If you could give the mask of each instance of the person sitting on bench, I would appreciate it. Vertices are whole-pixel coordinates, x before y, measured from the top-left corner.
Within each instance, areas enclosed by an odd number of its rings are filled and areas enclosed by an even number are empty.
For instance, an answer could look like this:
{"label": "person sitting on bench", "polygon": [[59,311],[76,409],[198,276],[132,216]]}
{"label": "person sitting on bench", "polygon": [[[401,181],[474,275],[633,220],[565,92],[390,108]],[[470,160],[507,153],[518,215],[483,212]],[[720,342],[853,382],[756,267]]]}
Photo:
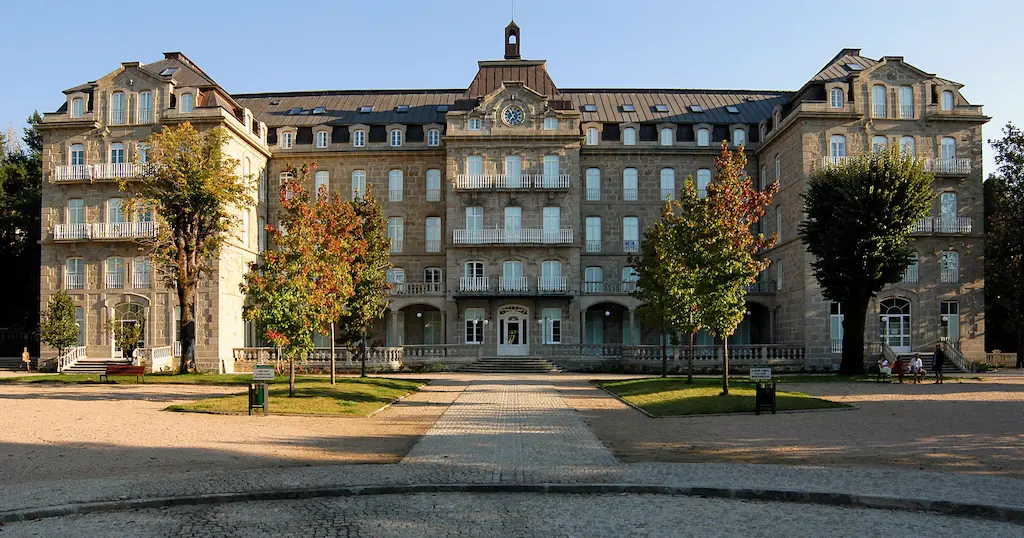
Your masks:
{"label": "person sitting on bench", "polygon": [[919,356],[915,356],[910,363],[910,370],[913,376],[915,383],[919,383],[925,379],[926,373],[925,369],[923,367],[923,361]]}
{"label": "person sitting on bench", "polygon": [[883,376],[890,377],[892,372],[889,361],[883,354],[878,362],[879,373],[877,381],[881,382]]}

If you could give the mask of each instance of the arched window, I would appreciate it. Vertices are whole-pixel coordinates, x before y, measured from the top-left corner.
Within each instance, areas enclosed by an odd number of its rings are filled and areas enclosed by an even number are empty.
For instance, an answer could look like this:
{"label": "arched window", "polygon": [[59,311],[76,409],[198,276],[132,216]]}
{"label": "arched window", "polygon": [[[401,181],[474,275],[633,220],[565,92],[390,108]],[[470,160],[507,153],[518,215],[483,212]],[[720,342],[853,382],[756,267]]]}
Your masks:
{"label": "arched window", "polygon": [[886,87],[882,85],[875,85],[872,89],[872,116],[878,118],[883,118],[887,117],[886,94]]}
{"label": "arched window", "polygon": [[358,129],[352,132],[352,141],[353,147],[365,147],[365,131],[361,129]]}
{"label": "arched window", "polygon": [[840,108],[844,107],[844,91],[840,88],[832,88],[830,91],[830,104],[832,108]]}
{"label": "arched window", "polygon": [[878,153],[886,151],[887,147],[887,138],[884,136],[872,136],[872,150],[874,153]]}
{"label": "arched window", "polygon": [[67,259],[65,267],[65,276],[64,283],[67,290],[83,289],[85,285],[85,268],[83,258],[76,257]]}
{"label": "arched window", "polygon": [[673,168],[662,168],[660,176],[660,186],[661,200],[667,200],[675,196],[675,173]]}
{"label": "arched window", "polygon": [[440,252],[441,236],[441,218],[434,216],[432,217],[427,217],[425,223],[425,251],[433,253]]}
{"label": "arched window", "polygon": [[355,200],[360,198],[367,192],[366,179],[366,172],[363,170],[354,170],[352,173],[352,186],[351,191],[352,199]]}
{"label": "arched window", "polygon": [[953,111],[954,107],[954,93],[948,90],[944,90],[941,95],[941,110],[946,111]]}
{"label": "arched window", "polygon": [[427,135],[427,142],[428,146],[435,147],[440,145],[440,131],[437,129],[429,129]]}
{"label": "arched window", "polygon": [[672,146],[674,141],[674,134],[673,129],[669,128],[662,128],[660,132],[660,144],[663,146]]}
{"label": "arched window", "polygon": [[326,196],[329,191],[329,171],[316,171],[314,178],[314,200],[319,199],[321,188]]}
{"label": "arched window", "polygon": [[711,181],[711,171],[708,169],[699,169],[697,172],[697,189],[699,198],[705,198],[707,195],[707,188]]}
{"label": "arched window", "polygon": [[697,132],[697,145],[703,147],[710,146],[710,131],[706,128],[700,128]]}
{"label": "arched window", "polygon": [[392,129],[390,133],[390,143],[391,147],[400,147],[402,144],[402,131],[399,129]]}
{"label": "arched window", "polygon": [[329,133],[326,131],[318,131],[316,135],[316,148],[327,148],[329,140]]}
{"label": "arched window", "polygon": [[404,190],[404,178],[402,170],[390,170],[388,177],[388,200],[391,202],[400,202],[403,200]]}
{"label": "arched window", "polygon": [[637,169],[633,168],[627,168],[623,170],[623,200],[630,201],[635,201],[638,197],[638,176]]}
{"label": "arched window", "polygon": [[604,281],[603,268],[598,266],[585,267],[584,280],[584,293],[604,293]]}
{"label": "arched window", "polygon": [[639,218],[635,216],[628,216],[623,218],[622,222],[623,238],[623,252],[639,252],[640,234]]}
{"label": "arched window", "polygon": [[84,114],[84,100],[81,98],[73,98],[71,105],[71,118],[81,118]]}
{"label": "arched window", "polygon": [[120,289],[124,288],[125,282],[125,266],[123,257],[114,257],[106,258],[105,264],[104,279],[104,288],[109,289]]}
{"label": "arched window", "polygon": [[636,129],[632,127],[626,127],[623,131],[623,145],[636,145]]}
{"label": "arched window", "polygon": [[898,353],[906,353],[911,351],[911,306],[908,300],[897,298],[890,298],[880,302],[879,308],[881,327],[880,333],[882,341]]}
{"label": "arched window", "polygon": [[585,141],[586,145],[598,145],[599,141],[598,131],[597,128],[591,127],[586,130],[586,139]]}
{"label": "arched window", "polygon": [[900,119],[912,119],[914,116],[914,109],[913,88],[910,86],[901,86],[899,90],[900,105]]}
{"label": "arched window", "polygon": [[188,113],[193,111],[194,105],[194,95],[191,93],[184,93],[180,95],[179,108],[179,112],[184,113]]}
{"label": "arched window", "polygon": [[916,153],[916,149],[915,138],[912,136],[905,136],[900,138],[900,149],[903,154],[909,156],[913,157]]}
{"label": "arched window", "polygon": [[138,123],[143,124],[153,123],[153,92],[145,91],[139,94],[138,101]]}
{"label": "arched window", "polygon": [[745,145],[745,138],[746,130],[739,128],[733,129],[733,145],[737,147]]}
{"label": "arched window", "polygon": [[600,178],[600,169],[596,168],[587,168],[586,174],[585,199],[589,201],[598,201],[601,199]]}
{"label": "arched window", "polygon": [[124,92],[116,92],[111,95],[110,116],[110,123],[114,125],[121,125],[126,123],[126,98]]}
{"label": "arched window", "polygon": [[431,202],[435,202],[440,201],[441,187],[441,171],[438,169],[428,169],[426,175],[426,201]]}

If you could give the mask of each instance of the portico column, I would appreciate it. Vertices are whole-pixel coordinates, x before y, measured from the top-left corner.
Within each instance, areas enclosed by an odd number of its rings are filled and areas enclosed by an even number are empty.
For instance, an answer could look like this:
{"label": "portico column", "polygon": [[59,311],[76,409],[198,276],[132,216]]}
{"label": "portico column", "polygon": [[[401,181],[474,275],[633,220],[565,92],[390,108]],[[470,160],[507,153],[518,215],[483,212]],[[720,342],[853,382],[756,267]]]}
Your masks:
{"label": "portico column", "polygon": [[580,344],[586,344],[586,309],[580,310]]}
{"label": "portico column", "polygon": [[635,346],[639,344],[636,339],[636,332],[634,329],[635,317],[635,313],[634,309],[629,309],[629,324],[630,344]]}
{"label": "portico column", "polygon": [[391,336],[392,334],[390,345],[393,346],[397,346],[397,344],[400,339],[398,333],[397,314],[395,310],[389,309],[389,313],[391,328]]}

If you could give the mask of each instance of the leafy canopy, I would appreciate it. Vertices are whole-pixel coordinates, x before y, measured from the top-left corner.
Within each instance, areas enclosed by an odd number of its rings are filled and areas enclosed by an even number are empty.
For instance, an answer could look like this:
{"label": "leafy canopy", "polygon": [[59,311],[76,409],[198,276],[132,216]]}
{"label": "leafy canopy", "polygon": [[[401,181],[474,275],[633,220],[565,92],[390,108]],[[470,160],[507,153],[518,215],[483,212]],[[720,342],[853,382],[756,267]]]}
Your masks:
{"label": "leafy canopy", "polygon": [[63,355],[65,351],[77,345],[79,336],[79,328],[75,313],[75,306],[73,301],[66,291],[62,290],[50,297],[47,309],[43,314],[40,326],[40,337],[44,343],[58,350],[58,355]]}

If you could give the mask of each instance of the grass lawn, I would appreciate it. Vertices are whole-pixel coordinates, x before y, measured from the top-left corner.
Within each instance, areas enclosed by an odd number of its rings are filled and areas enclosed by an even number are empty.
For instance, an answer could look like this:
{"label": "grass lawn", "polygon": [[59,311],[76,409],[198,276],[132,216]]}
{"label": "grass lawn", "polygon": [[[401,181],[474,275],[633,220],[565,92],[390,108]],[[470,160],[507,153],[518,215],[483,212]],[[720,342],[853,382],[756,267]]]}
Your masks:
{"label": "grass lawn", "polygon": [[[730,379],[730,392],[728,396],[721,396],[721,379],[695,378],[693,385],[687,385],[684,379],[674,378],[666,379],[655,378],[602,382],[598,384],[632,404],[645,410],[655,416],[671,416],[747,412],[754,413],[755,391],[754,384],[744,381]],[[777,411],[851,407],[845,404],[813,397],[803,393],[778,390],[776,394]]]}
{"label": "grass lawn", "polygon": [[[426,383],[418,380],[401,380],[382,378],[339,378],[337,384],[332,386],[325,378],[297,378],[294,398],[288,396],[288,383],[286,377],[279,377],[269,388],[269,413],[276,414],[366,416],[401,397],[417,390]],[[247,413],[248,393],[244,392],[237,395],[209,398],[186,404],[169,406],[167,410],[174,411],[231,413]]]}

